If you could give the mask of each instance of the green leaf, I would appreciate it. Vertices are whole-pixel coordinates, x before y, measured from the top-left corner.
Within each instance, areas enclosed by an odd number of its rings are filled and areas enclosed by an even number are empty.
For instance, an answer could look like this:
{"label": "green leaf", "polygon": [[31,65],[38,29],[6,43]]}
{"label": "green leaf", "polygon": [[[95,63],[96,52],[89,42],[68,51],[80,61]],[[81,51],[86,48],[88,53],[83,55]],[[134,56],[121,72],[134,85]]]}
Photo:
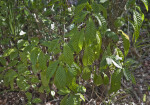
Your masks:
{"label": "green leaf", "polygon": [[88,21],[87,20],[87,24],[85,32],[85,40],[87,45],[91,44],[92,41],[93,43],[94,38],[95,40],[96,34],[96,28],[94,23],[91,17],[90,17]]}
{"label": "green leaf", "polygon": [[139,36],[140,30],[141,25],[142,27],[142,21],[143,23],[141,14],[136,11],[133,11],[133,17],[134,21],[133,25],[134,31],[134,36],[133,36],[135,40],[135,42],[136,42]]}
{"label": "green leaf", "polygon": [[120,31],[122,34],[121,35],[123,39],[124,52],[125,57],[127,55],[129,51],[130,43],[128,35],[126,34],[121,30]]}
{"label": "green leaf", "polygon": [[76,95],[79,95],[81,99],[85,102],[85,98],[84,97],[81,93],[77,93]]}
{"label": "green leaf", "polygon": [[60,89],[58,92],[58,94],[63,95],[69,94],[70,92],[70,90],[69,89],[65,87],[65,88]]}
{"label": "green leaf", "polygon": [[104,33],[106,31],[107,27],[106,19],[100,14],[94,14],[94,15],[98,22],[100,27],[101,27],[102,31],[100,31]]}
{"label": "green leaf", "polygon": [[85,80],[91,79],[90,78],[91,72],[89,68],[87,67],[86,66],[83,70],[82,78]]}
{"label": "green leaf", "polygon": [[31,101],[34,103],[38,103],[42,102],[40,98],[35,98]]}
{"label": "green leaf", "polygon": [[57,68],[59,62],[57,61],[55,61],[51,63],[47,69],[47,70],[46,76],[49,82],[50,79],[54,74]]}
{"label": "green leaf", "polygon": [[25,93],[28,100],[29,101],[31,101],[32,97],[32,94],[28,92]]}
{"label": "green leaf", "polygon": [[89,14],[89,12],[87,11],[82,11],[76,15],[75,16],[73,22],[78,23],[79,23],[83,22],[87,14]]}
{"label": "green leaf", "polygon": [[109,91],[109,93],[116,92],[120,89],[121,83],[121,81],[122,73],[120,69],[117,70],[112,74],[111,79],[111,87]]}
{"label": "green leaf", "polygon": [[74,14],[75,12],[75,18],[73,19],[78,20],[79,17],[80,19],[79,15],[80,13],[87,4],[88,3],[83,3],[79,5],[75,8]]}
{"label": "green leaf", "polygon": [[94,79],[94,84],[97,86],[101,86],[99,85],[103,84],[103,80],[101,76],[102,75],[97,75],[95,72],[94,77],[93,81]]}
{"label": "green leaf", "polygon": [[4,66],[6,66],[6,59],[2,57],[0,57],[0,63]]}
{"label": "green leaf", "polygon": [[54,80],[54,82],[57,88],[60,89],[65,87],[66,85],[66,72],[64,68],[60,65],[57,70],[56,73]]}
{"label": "green leaf", "polygon": [[20,89],[24,91],[27,91],[30,87],[30,85],[28,84],[26,79],[22,76],[18,76],[17,80],[17,84]]}
{"label": "green leaf", "polygon": [[78,53],[82,50],[83,43],[84,37],[84,30],[81,30],[80,32],[77,30],[76,29],[72,37],[70,42],[73,47],[74,51]]}
{"label": "green leaf", "polygon": [[122,58],[121,62],[122,61],[124,60],[124,56],[122,52],[119,48],[116,48],[117,55]]}
{"label": "green leaf", "polygon": [[97,31],[96,35],[97,43],[98,43],[100,48],[101,48],[102,43],[102,39],[101,35],[99,31]]}
{"label": "green leaf", "polygon": [[38,37],[35,37],[31,38],[31,43],[32,45],[36,45],[40,42],[39,41]]}
{"label": "green leaf", "polygon": [[39,53],[39,49],[35,47],[36,48],[33,48],[32,52],[31,50],[30,58],[33,65],[35,65],[37,62],[38,55]]}
{"label": "green leaf", "polygon": [[7,87],[10,83],[11,90],[12,89],[13,91],[14,87],[14,80],[17,76],[18,75],[15,71],[10,69],[10,70],[7,71],[4,77],[4,83]]}
{"label": "green leaf", "polygon": [[95,58],[94,57],[94,53],[91,47],[86,46],[84,52],[83,59],[82,57],[82,61],[84,65],[84,66],[91,65],[92,65],[93,61],[94,63]]}
{"label": "green leaf", "polygon": [[21,61],[26,65],[27,65],[27,54],[25,52],[21,52],[19,53]]}
{"label": "green leaf", "polygon": [[46,77],[46,73],[47,72],[43,71],[39,74],[41,74],[41,80],[44,87],[48,87],[48,84],[49,82]]}
{"label": "green leaf", "polygon": [[47,60],[45,55],[42,50],[39,54],[38,63],[39,61],[39,68],[42,70],[46,70],[47,68],[46,63],[47,65]]}
{"label": "green leaf", "polygon": [[77,88],[77,92],[80,93],[85,93],[86,92],[86,88],[83,86],[78,86]]}
{"label": "green leaf", "polygon": [[11,53],[16,51],[16,48],[10,48],[12,49],[8,49],[4,51],[3,57],[9,56]]}
{"label": "green leaf", "polygon": [[18,62],[18,60],[14,60],[10,62],[8,66],[10,67],[15,66]]}
{"label": "green leaf", "polygon": [[61,100],[60,105],[68,105],[66,104],[68,97],[68,95],[67,95]]}
{"label": "green leaf", "polygon": [[114,64],[113,65],[116,67],[122,69],[121,63],[120,65],[115,59],[112,58],[114,57],[107,57],[106,60],[108,65]]}
{"label": "green leaf", "polygon": [[16,49],[16,51],[11,53],[10,55],[10,59],[13,60],[17,57],[18,57],[18,51]]}
{"label": "green leaf", "polygon": [[103,81],[104,85],[105,85],[109,84],[109,80],[108,76],[104,73],[104,77]]}
{"label": "green leaf", "polygon": [[148,13],[148,0],[141,0],[144,4],[146,8],[146,9]]}
{"label": "green leaf", "polygon": [[72,64],[74,60],[73,53],[73,52],[67,44],[64,44],[63,55],[64,55],[64,59],[65,63],[69,64],[70,66]]}
{"label": "green leaf", "polygon": [[76,96],[72,94],[71,94],[68,99],[66,103],[66,105],[80,105],[80,99],[79,101],[80,97]]}

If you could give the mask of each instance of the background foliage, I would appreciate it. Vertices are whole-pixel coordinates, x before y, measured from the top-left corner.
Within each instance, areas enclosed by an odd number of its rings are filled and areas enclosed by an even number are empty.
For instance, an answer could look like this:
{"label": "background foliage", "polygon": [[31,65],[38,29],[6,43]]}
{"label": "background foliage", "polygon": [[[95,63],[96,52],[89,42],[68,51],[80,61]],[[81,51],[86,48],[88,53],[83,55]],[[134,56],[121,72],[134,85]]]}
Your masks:
{"label": "background foliage", "polygon": [[[136,83],[133,75],[128,69],[132,61],[126,58],[130,48],[135,48],[144,18],[144,14],[137,2],[143,3],[148,13],[148,0],[142,0],[138,1],[134,0],[123,0],[121,1],[109,0],[40,0],[0,0],[0,7],[1,8],[0,15],[0,80],[3,80],[4,86],[10,86],[12,90],[16,90],[25,92],[29,104],[38,103],[45,100],[33,97],[33,91],[36,92],[41,95],[51,93],[52,97],[54,92],[65,97],[60,102],[61,105],[76,105],[80,104],[82,100],[85,101],[84,94],[86,91],[84,84],[87,81],[92,83],[92,87],[96,87],[101,86],[104,92],[104,96],[108,96],[110,94],[119,90],[121,85],[121,79],[124,75],[127,80],[131,80],[134,84]],[[119,40],[123,41],[123,49],[121,49],[122,44],[118,44]]]}

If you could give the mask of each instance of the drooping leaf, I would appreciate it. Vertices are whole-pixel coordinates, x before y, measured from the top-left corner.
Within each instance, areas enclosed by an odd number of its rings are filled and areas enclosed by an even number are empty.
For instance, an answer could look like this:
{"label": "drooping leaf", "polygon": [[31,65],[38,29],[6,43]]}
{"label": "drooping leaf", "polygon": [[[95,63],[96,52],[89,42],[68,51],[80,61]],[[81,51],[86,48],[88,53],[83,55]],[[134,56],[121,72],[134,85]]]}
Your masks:
{"label": "drooping leaf", "polygon": [[129,36],[126,34],[121,30],[120,31],[122,34],[121,35],[123,39],[124,52],[125,57],[128,53],[130,45]]}

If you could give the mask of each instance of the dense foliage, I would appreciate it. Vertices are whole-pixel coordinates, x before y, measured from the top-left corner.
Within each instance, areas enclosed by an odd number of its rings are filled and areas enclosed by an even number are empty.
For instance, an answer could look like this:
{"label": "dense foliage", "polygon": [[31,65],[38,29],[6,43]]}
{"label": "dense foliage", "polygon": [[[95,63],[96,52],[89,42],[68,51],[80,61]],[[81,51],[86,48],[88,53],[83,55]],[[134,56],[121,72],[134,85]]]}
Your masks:
{"label": "dense foliage", "polygon": [[[0,80],[3,80],[4,86],[10,86],[12,90],[17,90],[25,92],[28,100],[28,104],[37,103],[41,101],[39,98],[33,98],[30,89],[40,93],[49,94],[50,92],[53,97],[55,92],[65,97],[61,100],[61,105],[78,105],[82,100],[85,101],[84,96],[86,89],[83,84],[87,81],[92,83],[93,87],[100,86],[104,87],[104,96],[119,91],[121,84],[121,79],[124,75],[128,81],[130,80],[135,83],[134,75],[128,69],[132,63],[132,59],[126,59],[130,46],[134,47],[139,36],[141,26],[144,19],[144,15],[141,10],[140,6],[136,5],[136,0],[122,0],[121,2],[116,0],[45,0],[1,0],[0,3],[0,74]],[[148,11],[148,0],[141,0],[145,6],[146,10]],[[123,49],[121,49],[121,45],[119,39],[123,42]],[[122,27],[126,27],[127,30],[122,30]],[[133,31],[129,31],[129,25]],[[55,85],[58,90],[54,89]]]}

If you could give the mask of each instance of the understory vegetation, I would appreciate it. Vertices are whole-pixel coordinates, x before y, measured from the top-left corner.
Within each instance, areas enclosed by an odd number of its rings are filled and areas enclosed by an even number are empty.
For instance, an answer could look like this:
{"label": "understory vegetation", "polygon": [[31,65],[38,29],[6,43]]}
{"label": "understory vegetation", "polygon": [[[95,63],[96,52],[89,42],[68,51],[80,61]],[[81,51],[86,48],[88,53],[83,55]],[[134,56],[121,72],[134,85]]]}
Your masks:
{"label": "understory vegetation", "polygon": [[[136,80],[131,70],[137,62],[141,60],[141,54],[137,50],[142,47],[143,40],[139,40],[142,30],[146,30],[150,39],[150,29],[150,21],[147,14],[149,10],[148,3],[150,3],[148,0],[1,0],[0,3],[0,84],[7,89],[0,92],[0,96],[4,92],[9,91],[18,92],[23,95],[25,99],[20,103],[30,105],[41,103],[44,104],[47,102],[53,102],[52,100],[56,101],[61,105],[79,105],[88,103],[89,105],[104,104],[112,104],[110,100],[118,94],[119,90],[123,84],[122,78],[131,83],[136,85]],[[88,94],[90,98],[96,97],[99,103],[91,104],[89,103]],[[150,42],[149,39],[144,41]],[[150,46],[149,42],[146,46]],[[149,88],[150,90],[150,84],[148,84]],[[144,26],[141,24],[147,24]]]}

